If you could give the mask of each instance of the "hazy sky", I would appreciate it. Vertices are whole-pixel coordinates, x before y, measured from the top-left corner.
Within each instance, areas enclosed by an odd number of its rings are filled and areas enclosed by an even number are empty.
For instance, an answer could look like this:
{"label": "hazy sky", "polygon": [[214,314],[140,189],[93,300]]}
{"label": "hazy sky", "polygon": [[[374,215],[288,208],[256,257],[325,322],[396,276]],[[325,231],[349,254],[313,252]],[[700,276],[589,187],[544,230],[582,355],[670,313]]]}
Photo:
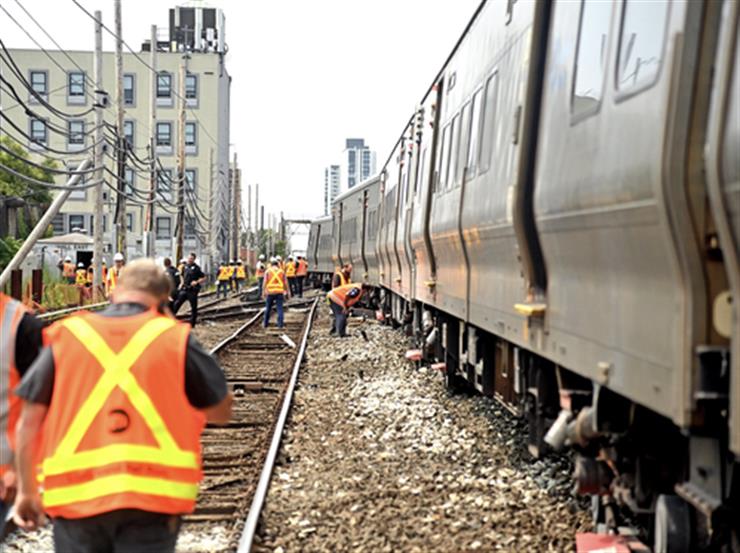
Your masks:
{"label": "hazy sky", "polygon": [[[346,137],[362,137],[377,152],[379,167],[386,159],[402,128],[475,10],[480,0],[221,0],[201,4],[223,8],[226,18],[227,68],[233,79],[231,94],[231,140],[238,155],[245,184],[260,182],[260,193],[267,212],[277,213],[282,209],[288,217],[313,217],[323,213],[323,168],[330,163],[337,163]],[[19,0],[65,49],[93,49],[93,23],[69,0]],[[135,49],[148,37],[150,24],[166,27],[169,9],[178,3],[166,0],[122,0],[124,39]],[[0,11],[0,33],[9,47],[34,47],[30,40]],[[33,33],[44,47],[54,47],[27,19],[15,0],[0,0],[1,4]],[[89,10],[101,9],[105,24],[113,27],[113,0],[79,0]],[[113,50],[113,39],[105,34],[104,49]]]}

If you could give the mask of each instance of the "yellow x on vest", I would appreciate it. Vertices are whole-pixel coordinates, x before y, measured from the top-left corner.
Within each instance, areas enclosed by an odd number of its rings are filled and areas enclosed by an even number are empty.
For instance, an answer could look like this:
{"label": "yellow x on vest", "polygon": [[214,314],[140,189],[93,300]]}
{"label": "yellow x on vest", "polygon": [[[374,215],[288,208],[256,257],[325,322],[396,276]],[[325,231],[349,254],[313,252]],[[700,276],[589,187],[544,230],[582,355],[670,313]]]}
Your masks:
{"label": "yellow x on vest", "polygon": [[[141,462],[180,468],[198,469],[198,462],[195,453],[180,449],[170,433],[155,406],[130,371],[142,352],[158,337],[176,323],[170,319],[159,317],[148,322],[139,329],[119,353],[114,353],[103,339],[87,321],[73,316],[62,323],[98,361],[105,372],[100,378],[76,415],[67,432],[52,456],[44,460],[42,467],[44,475],[55,475],[77,470],[82,470],[116,462]],[[121,387],[152,433],[159,447],[135,444],[115,444],[81,452],[75,452],[90,425],[103,407],[110,394],[117,387]]]}
{"label": "yellow x on vest", "polygon": [[284,272],[280,269],[276,270],[268,270],[269,279],[266,286],[266,290],[269,292],[273,291],[280,292],[285,292],[284,280],[283,282]]}

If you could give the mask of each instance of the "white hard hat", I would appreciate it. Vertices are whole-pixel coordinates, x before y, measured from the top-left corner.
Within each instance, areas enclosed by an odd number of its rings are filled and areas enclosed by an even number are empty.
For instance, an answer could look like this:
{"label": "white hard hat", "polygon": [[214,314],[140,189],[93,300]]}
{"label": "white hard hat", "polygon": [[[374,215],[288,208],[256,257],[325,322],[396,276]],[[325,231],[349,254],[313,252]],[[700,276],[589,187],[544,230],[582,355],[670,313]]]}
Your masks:
{"label": "white hard hat", "polygon": [[277,262],[278,260],[278,258],[276,257],[271,257],[270,259],[270,263],[274,263],[273,264]]}
{"label": "white hard hat", "polygon": [[70,262],[72,261],[70,256],[66,256],[64,260],[66,262]]}
{"label": "white hard hat", "polygon": [[84,264],[81,262],[80,261],[77,265],[78,268],[84,268]]}
{"label": "white hard hat", "polygon": [[259,255],[258,259],[262,261],[266,260],[265,259],[265,255],[261,254],[262,255]]}
{"label": "white hard hat", "polygon": [[183,257],[180,261],[180,263],[185,263],[188,261],[184,258]]}
{"label": "white hard hat", "polygon": [[106,260],[104,257],[101,262],[101,264],[105,265],[106,264],[107,264]]}
{"label": "white hard hat", "polygon": [[122,253],[119,252],[115,254],[113,260],[116,261],[124,261],[124,257]]}
{"label": "white hard hat", "polygon": [[282,257],[280,255],[276,255],[278,256],[275,256],[276,260],[282,260]]}

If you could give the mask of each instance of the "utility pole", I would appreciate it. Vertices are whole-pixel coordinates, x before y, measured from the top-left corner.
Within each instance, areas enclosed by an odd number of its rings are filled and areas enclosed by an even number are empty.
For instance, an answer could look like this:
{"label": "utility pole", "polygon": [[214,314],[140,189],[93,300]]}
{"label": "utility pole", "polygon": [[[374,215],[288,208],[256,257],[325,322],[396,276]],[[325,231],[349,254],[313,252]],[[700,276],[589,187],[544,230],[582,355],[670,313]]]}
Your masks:
{"label": "utility pole", "polygon": [[232,192],[233,196],[232,201],[233,208],[232,213],[233,217],[232,228],[232,249],[233,255],[230,257],[234,260],[239,259],[239,236],[241,215],[240,194],[240,177],[237,162],[237,155],[234,151],[233,160],[233,165],[231,173],[232,181]]}
{"label": "utility pole", "polygon": [[218,235],[217,228],[214,215],[216,211],[220,212],[220,209],[214,209],[214,203],[219,201],[217,184],[216,179],[217,172],[214,165],[214,150],[211,146],[209,154],[210,193],[209,202],[209,220],[208,224],[209,232],[209,244],[211,259],[214,265],[220,261],[220,257],[218,254]]}
{"label": "utility pole", "polygon": [[187,54],[184,54],[181,59],[179,74],[179,109],[178,132],[178,160],[177,167],[178,171],[177,188],[177,208],[176,231],[176,258],[183,259],[184,221],[185,197],[185,114],[186,107],[185,88],[185,80],[187,72]]}
{"label": "utility pole", "polygon": [[102,75],[102,14],[100,10],[96,10],[94,27],[95,35],[95,45],[93,70],[94,76],[96,105],[95,110],[95,134],[94,165],[97,169],[94,179],[100,181],[94,190],[94,210],[93,233],[94,237],[93,256],[93,301],[98,302],[100,293],[102,282],[103,230],[103,175],[104,153],[103,105],[106,100],[103,92]]}
{"label": "utility pole", "polygon": [[155,238],[153,234],[155,217],[155,206],[154,201],[156,196],[157,182],[156,141],[156,94],[158,82],[158,74],[156,70],[157,36],[157,26],[152,24],[150,39],[150,66],[155,70],[150,72],[150,105],[149,109],[150,131],[149,146],[150,164],[149,187],[148,202],[146,206],[146,211],[144,229],[144,239],[145,255],[148,257],[154,257],[156,252],[155,243]]}
{"label": "utility pole", "polygon": [[[260,249],[265,249],[265,242],[264,229],[265,229],[264,222],[265,224],[264,215],[264,206],[262,206],[258,209],[260,209],[259,227],[260,231]],[[269,252],[268,253],[269,256]]]}
{"label": "utility pole", "polygon": [[247,262],[249,261],[250,253],[252,246],[251,217],[252,219],[251,196],[251,185],[248,185],[247,190],[248,188],[247,204],[246,239],[247,258]]}
{"label": "utility pole", "polygon": [[125,189],[126,183],[125,178],[126,156],[126,140],[124,133],[123,61],[122,52],[122,27],[121,0],[114,0],[114,10],[116,41],[116,68],[117,130],[117,142],[118,146],[117,155],[117,196],[115,217],[116,237],[116,251],[127,257],[126,241],[126,206]]}

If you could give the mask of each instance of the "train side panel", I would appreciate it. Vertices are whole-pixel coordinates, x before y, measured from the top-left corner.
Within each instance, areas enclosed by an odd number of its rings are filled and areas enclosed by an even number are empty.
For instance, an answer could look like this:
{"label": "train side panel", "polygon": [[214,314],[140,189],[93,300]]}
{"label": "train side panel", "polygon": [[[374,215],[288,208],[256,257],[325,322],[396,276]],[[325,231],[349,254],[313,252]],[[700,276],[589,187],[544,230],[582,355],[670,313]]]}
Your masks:
{"label": "train side panel", "polygon": [[376,286],[379,284],[379,274],[377,250],[378,222],[379,218],[380,198],[380,178],[377,176],[372,178],[371,182],[364,188],[363,195],[363,200],[365,203],[365,217],[364,230],[365,236],[363,246],[363,255],[366,265],[366,272],[365,281]]}

